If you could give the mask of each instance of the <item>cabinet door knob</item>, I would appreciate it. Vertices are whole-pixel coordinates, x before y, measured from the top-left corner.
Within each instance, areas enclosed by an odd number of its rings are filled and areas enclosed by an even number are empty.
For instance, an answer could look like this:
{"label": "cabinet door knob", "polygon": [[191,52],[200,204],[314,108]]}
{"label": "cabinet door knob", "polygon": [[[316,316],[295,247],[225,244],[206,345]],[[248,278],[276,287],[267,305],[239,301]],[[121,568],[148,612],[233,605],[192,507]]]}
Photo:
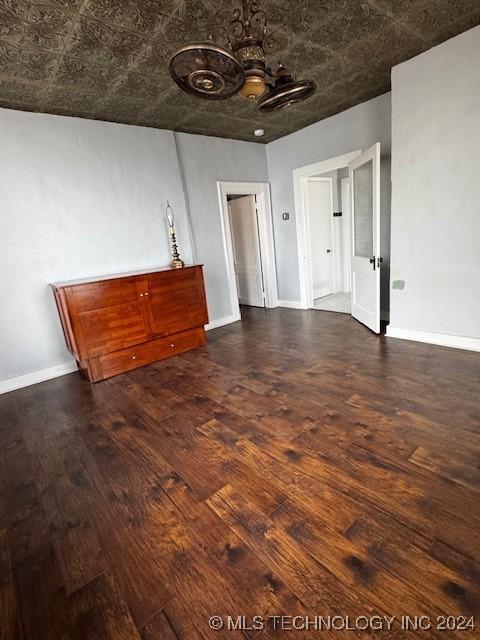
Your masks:
{"label": "cabinet door knob", "polygon": [[172,342],[170,345],[171,348],[174,348],[175,346],[174,342],[173,344]]}
{"label": "cabinet door knob", "polygon": [[145,295],[142,293],[140,293],[140,297],[143,297]]}
{"label": "cabinet door knob", "polygon": [[147,296],[150,294],[147,292],[143,295]]}
{"label": "cabinet door knob", "polygon": [[135,354],[134,356],[133,354],[132,359],[135,360],[136,358]]}

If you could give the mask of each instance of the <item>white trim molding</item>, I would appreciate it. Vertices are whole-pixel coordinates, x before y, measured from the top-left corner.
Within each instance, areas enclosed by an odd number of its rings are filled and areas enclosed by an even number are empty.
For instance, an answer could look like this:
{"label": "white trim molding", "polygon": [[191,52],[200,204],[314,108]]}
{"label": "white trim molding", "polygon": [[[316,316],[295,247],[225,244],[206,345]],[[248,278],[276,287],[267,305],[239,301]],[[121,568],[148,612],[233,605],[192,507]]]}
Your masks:
{"label": "white trim molding", "polygon": [[[77,362],[71,361],[66,363],[54,366],[41,370],[0,381],[0,395],[6,393],[49,380],[58,377],[72,373],[78,370]],[[240,314],[223,317],[213,320],[205,326],[205,330],[210,330],[241,320]]]}
{"label": "white trim molding", "polygon": [[34,372],[14,377],[6,380],[0,381],[0,394],[6,393],[45,381],[71,373],[78,370],[77,362],[71,361],[66,363],[58,365]]}
{"label": "white trim molding", "polygon": [[225,325],[239,321],[241,318],[240,314],[235,314],[216,319],[211,321],[205,326],[205,330],[208,331],[220,327],[225,326]]}
{"label": "white trim molding", "polygon": [[421,342],[436,345],[480,352],[480,338],[476,338],[460,336],[448,334],[443,334],[418,330],[400,328],[388,325],[386,332],[387,337]]}
{"label": "white trim molding", "polygon": [[308,237],[308,221],[306,213],[305,188],[305,179],[323,173],[346,167],[361,154],[361,149],[298,168],[293,171],[295,209],[297,240],[297,248],[299,269],[300,295],[301,308],[308,309],[313,306],[313,292],[310,261],[310,253]]}
{"label": "white trim molding", "polygon": [[265,304],[267,308],[278,307],[277,283],[273,229],[270,195],[270,188],[268,183],[243,182],[233,182],[217,181],[219,205],[221,216],[222,230],[232,312],[232,317],[240,316],[237,285],[235,274],[232,237],[228,209],[227,195],[255,195],[257,202],[259,236],[265,293]]}
{"label": "white trim molding", "polygon": [[301,302],[299,301],[278,300],[278,306],[281,307],[296,309],[304,309]]}

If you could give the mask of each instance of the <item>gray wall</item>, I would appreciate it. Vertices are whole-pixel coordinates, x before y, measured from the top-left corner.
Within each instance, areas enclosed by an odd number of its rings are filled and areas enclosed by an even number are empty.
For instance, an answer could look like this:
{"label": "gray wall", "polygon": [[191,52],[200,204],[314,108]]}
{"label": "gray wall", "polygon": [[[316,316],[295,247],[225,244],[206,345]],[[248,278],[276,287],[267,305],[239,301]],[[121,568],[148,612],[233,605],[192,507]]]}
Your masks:
{"label": "gray wall", "polygon": [[392,220],[391,279],[405,281],[405,289],[391,289],[391,325],[399,328],[420,330],[471,337],[480,337],[480,181],[476,164],[480,147],[480,28],[476,27],[393,69],[392,78],[393,109]]}
{"label": "gray wall", "polygon": [[[189,263],[192,259],[179,161],[173,132],[73,118],[0,109],[0,274],[0,381],[69,362],[71,358],[66,349],[49,284],[53,281],[167,265],[170,259],[164,211],[167,198],[175,209],[179,244],[182,256]],[[205,262],[209,311],[212,320],[231,314],[216,192],[216,179],[247,180],[266,180],[265,146],[182,134],[179,141],[183,153],[196,235],[197,259]]]}
{"label": "gray wall", "polygon": [[[272,197],[279,297],[282,300],[299,301],[299,290],[298,261],[293,184],[293,170],[300,167],[358,149],[365,149],[377,142],[382,142],[382,157],[388,161],[390,154],[390,140],[391,136],[390,121],[391,115],[390,94],[385,94],[376,98],[275,141],[267,144],[267,157]],[[389,193],[389,175],[388,171],[382,171],[382,188]],[[385,227],[389,225],[388,198],[384,203]],[[388,274],[388,245],[381,248],[386,259],[384,272]],[[290,214],[290,220],[283,222],[281,214],[287,210]]]}
{"label": "gray wall", "polygon": [[177,139],[183,168],[196,248],[197,261],[205,265],[205,282],[211,319],[223,318],[232,314],[222,236],[221,217],[218,198],[217,181],[256,182],[268,182],[265,147],[261,144],[179,133]]}

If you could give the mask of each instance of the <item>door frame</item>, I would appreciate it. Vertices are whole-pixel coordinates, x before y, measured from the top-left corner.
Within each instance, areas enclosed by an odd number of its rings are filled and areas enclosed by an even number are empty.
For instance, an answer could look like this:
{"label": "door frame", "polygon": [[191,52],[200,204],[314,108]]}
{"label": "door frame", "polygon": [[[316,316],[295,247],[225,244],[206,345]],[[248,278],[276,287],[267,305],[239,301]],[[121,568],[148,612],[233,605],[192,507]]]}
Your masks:
{"label": "door frame", "polygon": [[[306,235],[308,242],[309,256],[308,265],[307,265],[310,270],[310,277],[312,284],[312,306],[313,308],[314,292],[313,271],[311,249],[312,242],[311,231],[311,213],[309,208],[307,195],[308,191],[308,184],[312,182],[328,182],[330,187],[330,245],[333,249],[334,237],[333,214],[334,213],[333,198],[333,178],[329,176],[313,176],[304,178],[303,183],[304,187],[305,207],[305,215]],[[335,271],[333,261],[331,267],[331,277],[330,277],[332,293],[335,293],[337,284]]]}
{"label": "door frame", "polygon": [[309,309],[313,306],[313,286],[311,274],[311,259],[309,247],[306,211],[305,190],[305,180],[310,177],[314,177],[318,174],[328,172],[346,167],[361,154],[361,150],[356,150],[345,154],[307,165],[293,170],[294,194],[297,241],[298,264],[300,295],[300,308]]}
{"label": "door frame", "polygon": [[[344,262],[343,266],[344,272],[344,282],[346,290],[351,292],[351,265],[353,249],[352,245],[351,214],[351,202],[350,177],[341,178],[342,213],[343,237],[343,256]],[[347,198],[344,197],[344,191],[348,189]],[[349,208],[345,209],[346,203],[346,202]],[[348,216],[346,213],[348,210]]]}
{"label": "door frame", "polygon": [[233,241],[229,215],[227,195],[255,195],[257,203],[257,216],[262,269],[265,294],[265,306],[269,308],[278,307],[277,281],[271,205],[269,184],[262,182],[239,182],[217,181],[217,186],[219,205],[221,216],[222,232],[232,314],[237,321],[241,318],[233,255]]}

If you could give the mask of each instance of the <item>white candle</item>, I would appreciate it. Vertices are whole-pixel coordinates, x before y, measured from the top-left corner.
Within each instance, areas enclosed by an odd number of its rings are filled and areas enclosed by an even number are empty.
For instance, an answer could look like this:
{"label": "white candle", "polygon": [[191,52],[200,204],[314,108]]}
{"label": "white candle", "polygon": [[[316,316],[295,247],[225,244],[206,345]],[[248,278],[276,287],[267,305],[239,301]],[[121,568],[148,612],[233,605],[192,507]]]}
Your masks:
{"label": "white candle", "polygon": [[167,200],[166,215],[169,226],[173,228],[174,224],[174,215],[173,210],[168,201]]}

